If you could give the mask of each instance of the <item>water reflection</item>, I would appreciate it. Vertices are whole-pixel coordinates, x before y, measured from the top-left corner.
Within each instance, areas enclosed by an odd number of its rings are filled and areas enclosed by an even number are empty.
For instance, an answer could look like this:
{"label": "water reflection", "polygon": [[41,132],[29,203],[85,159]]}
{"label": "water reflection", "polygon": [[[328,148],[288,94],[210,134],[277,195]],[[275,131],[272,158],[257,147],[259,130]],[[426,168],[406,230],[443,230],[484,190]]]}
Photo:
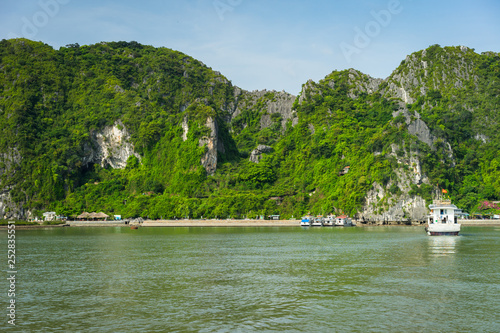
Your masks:
{"label": "water reflection", "polygon": [[429,252],[431,256],[448,256],[452,255],[456,253],[456,247],[459,237],[455,236],[430,236],[428,241],[429,245]]}

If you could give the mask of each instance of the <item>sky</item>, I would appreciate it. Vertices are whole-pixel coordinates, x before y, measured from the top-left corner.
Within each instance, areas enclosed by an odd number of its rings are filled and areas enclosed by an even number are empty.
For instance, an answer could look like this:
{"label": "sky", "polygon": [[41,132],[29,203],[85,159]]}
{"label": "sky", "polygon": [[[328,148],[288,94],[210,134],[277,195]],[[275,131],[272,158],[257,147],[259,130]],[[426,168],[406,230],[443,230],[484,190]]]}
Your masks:
{"label": "sky", "polygon": [[0,0],[0,40],[21,37],[43,42],[57,49],[68,44],[90,45],[104,41],[136,41],[142,44],[173,49],[194,57],[225,76],[235,85],[247,90],[283,90],[297,95],[309,78],[317,82],[333,71],[354,68],[373,77],[386,78],[410,54],[436,44],[443,46],[463,45],[475,49],[478,53],[486,51],[500,52],[500,0],[324,0],[163,0]]}

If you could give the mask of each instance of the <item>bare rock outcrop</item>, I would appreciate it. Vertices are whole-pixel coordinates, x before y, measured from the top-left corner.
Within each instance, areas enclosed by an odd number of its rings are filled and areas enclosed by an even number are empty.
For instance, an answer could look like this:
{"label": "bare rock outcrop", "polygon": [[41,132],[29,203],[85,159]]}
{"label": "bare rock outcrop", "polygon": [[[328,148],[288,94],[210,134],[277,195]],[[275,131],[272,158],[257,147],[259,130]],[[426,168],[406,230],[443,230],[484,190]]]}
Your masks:
{"label": "bare rock outcrop", "polygon": [[369,221],[404,222],[410,221],[424,221],[428,211],[425,200],[421,196],[415,195],[410,195],[413,186],[419,187],[423,184],[429,185],[429,178],[423,173],[419,158],[418,151],[411,151],[407,152],[403,150],[403,154],[401,154],[400,147],[396,144],[391,144],[392,151],[390,155],[393,156],[401,167],[396,168],[394,171],[396,177],[383,186],[377,182],[373,183],[372,189],[368,192],[365,198],[365,203],[359,214],[360,218]]}
{"label": "bare rock outcrop", "polygon": [[269,146],[263,145],[258,145],[256,149],[255,149],[251,152],[249,160],[252,162],[257,163],[259,163],[262,158],[262,154],[267,153],[271,153],[273,150],[273,148]]}
{"label": "bare rock outcrop", "polygon": [[280,116],[282,128],[286,129],[286,123],[290,120],[295,124],[297,117],[296,112],[292,110],[293,104],[297,96],[295,96],[283,91],[280,92],[263,90],[250,92],[235,88],[235,101],[231,115],[231,120],[240,115],[243,110],[254,108],[259,102],[261,106],[260,112],[262,113],[260,124],[262,129],[266,128],[274,124],[270,116],[274,114],[279,114]]}
{"label": "bare rock outcrop", "polygon": [[11,194],[12,188],[10,186],[0,190],[0,219],[24,219],[27,213],[23,207],[23,203],[17,203],[13,201]]}
{"label": "bare rock outcrop", "polygon": [[134,151],[134,147],[130,141],[130,136],[127,130],[121,121],[117,120],[113,126],[108,126],[99,131],[92,131],[90,137],[90,142],[84,145],[84,151],[83,164],[97,163],[104,167],[108,165],[113,168],[118,169],[125,169],[128,158],[133,155],[140,159],[140,156]]}
{"label": "bare rock outcrop", "polygon": [[199,143],[200,147],[206,146],[206,150],[204,154],[201,159],[201,163],[204,167],[208,175],[212,175],[216,172],[217,166],[217,152],[224,153],[225,149],[222,141],[219,137],[219,131],[217,123],[215,119],[211,117],[208,117],[205,126],[210,129],[210,134],[199,139]]}
{"label": "bare rock outcrop", "polygon": [[[11,192],[14,188],[11,186],[4,186],[3,183],[0,189],[0,218],[5,219],[21,219],[25,218],[25,212],[22,202],[17,203],[12,199]],[[16,169],[20,167],[22,156],[16,148],[8,149],[4,152],[0,153],[0,177],[7,179],[14,175],[16,173]]]}
{"label": "bare rock outcrop", "polygon": [[[360,93],[364,93],[371,94],[378,91],[380,85],[383,81],[383,79],[375,78],[356,70],[350,68],[348,76],[348,84],[351,88],[348,93],[348,96],[352,98],[358,98]],[[329,86],[332,86],[331,82]]]}
{"label": "bare rock outcrop", "polygon": [[[437,55],[432,55],[432,50],[428,49],[408,55],[402,63],[385,81],[385,88],[380,92],[385,96],[399,98],[402,102],[410,104],[414,103],[418,97],[426,95],[429,90],[438,90],[444,87],[452,87],[458,90],[464,89],[469,85],[473,85],[477,86],[478,77],[474,70],[475,66],[473,62],[466,59],[465,54],[475,52],[467,47],[460,46],[453,48],[447,48]],[[448,74],[441,70],[434,70],[439,66],[452,69]]]}
{"label": "bare rock outcrop", "polygon": [[[388,190],[379,184],[374,182],[372,189],[367,194],[365,198],[365,205],[358,215],[358,219],[369,221],[403,222],[409,221],[424,221],[428,211],[425,200],[419,196],[411,196],[407,194],[404,194],[398,197],[392,197],[387,200],[388,195]],[[386,205],[385,209],[380,209],[383,201],[387,199]],[[390,182],[388,186],[393,185]]]}

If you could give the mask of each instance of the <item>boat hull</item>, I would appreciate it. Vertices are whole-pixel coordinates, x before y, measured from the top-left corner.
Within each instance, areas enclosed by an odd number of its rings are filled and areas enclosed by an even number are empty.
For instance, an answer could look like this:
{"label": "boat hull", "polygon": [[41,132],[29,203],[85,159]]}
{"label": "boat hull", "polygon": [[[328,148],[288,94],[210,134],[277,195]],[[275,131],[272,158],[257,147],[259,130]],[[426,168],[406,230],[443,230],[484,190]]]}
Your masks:
{"label": "boat hull", "polygon": [[440,232],[436,231],[427,231],[427,234],[430,236],[457,236],[459,235],[459,231]]}
{"label": "boat hull", "polygon": [[460,224],[430,224],[426,229],[427,235],[432,236],[458,236],[460,231]]}

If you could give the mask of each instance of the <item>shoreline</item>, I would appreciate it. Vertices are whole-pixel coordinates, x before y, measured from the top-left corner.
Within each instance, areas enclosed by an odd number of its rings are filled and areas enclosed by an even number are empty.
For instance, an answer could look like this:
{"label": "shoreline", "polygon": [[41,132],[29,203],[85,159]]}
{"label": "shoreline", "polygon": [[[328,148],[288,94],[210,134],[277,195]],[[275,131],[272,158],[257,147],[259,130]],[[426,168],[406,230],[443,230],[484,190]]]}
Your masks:
{"label": "shoreline", "polygon": [[[149,227],[300,227],[300,220],[146,220],[141,223],[135,222],[127,223],[124,221],[120,222],[116,221],[68,221],[64,224],[54,225],[28,225],[16,224],[16,229],[31,229],[50,228],[73,227],[128,227],[132,226]],[[408,224],[396,221],[387,223],[381,222],[365,223],[356,222],[356,227],[402,226],[413,227],[425,226],[425,224],[416,223]],[[500,220],[460,220],[459,224],[464,227],[476,226],[483,227],[500,226]],[[7,229],[8,225],[0,225],[0,229]]]}
{"label": "shoreline", "polygon": [[[194,219],[190,220],[145,220],[141,223],[133,222],[129,224],[121,223],[116,223],[116,221],[105,222],[99,221],[71,221],[67,223],[71,226],[130,226],[135,225],[143,227],[296,227],[300,226],[300,220],[235,220],[214,220],[199,220]],[[367,227],[390,226],[410,226],[414,227],[425,226],[425,224],[413,223],[408,225],[402,222],[394,221],[384,225],[382,220],[377,222],[367,223],[356,222],[355,227]],[[462,220],[458,222],[463,226],[500,226],[500,220]]]}

